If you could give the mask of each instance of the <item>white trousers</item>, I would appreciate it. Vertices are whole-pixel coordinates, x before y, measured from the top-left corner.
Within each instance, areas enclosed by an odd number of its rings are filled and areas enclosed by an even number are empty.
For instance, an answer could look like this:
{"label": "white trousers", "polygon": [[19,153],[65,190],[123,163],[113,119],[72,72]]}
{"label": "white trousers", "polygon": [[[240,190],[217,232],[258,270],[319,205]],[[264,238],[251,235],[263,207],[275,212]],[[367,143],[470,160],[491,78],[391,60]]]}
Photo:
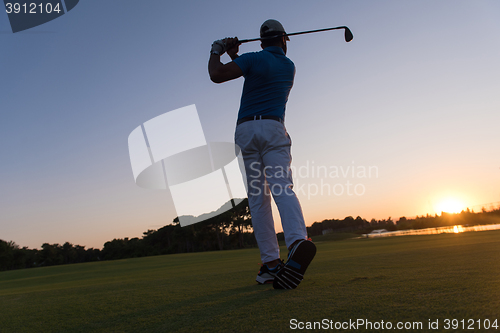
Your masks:
{"label": "white trousers", "polygon": [[246,173],[248,189],[248,199],[254,233],[260,250],[262,263],[265,263],[280,258],[279,248],[275,230],[271,207],[271,193],[279,210],[287,248],[297,240],[307,239],[307,232],[301,207],[297,197],[293,190],[293,182],[290,168],[291,158],[291,140],[283,124],[277,121],[269,119],[261,119],[244,122],[236,127],[235,136],[235,143],[241,149]]}

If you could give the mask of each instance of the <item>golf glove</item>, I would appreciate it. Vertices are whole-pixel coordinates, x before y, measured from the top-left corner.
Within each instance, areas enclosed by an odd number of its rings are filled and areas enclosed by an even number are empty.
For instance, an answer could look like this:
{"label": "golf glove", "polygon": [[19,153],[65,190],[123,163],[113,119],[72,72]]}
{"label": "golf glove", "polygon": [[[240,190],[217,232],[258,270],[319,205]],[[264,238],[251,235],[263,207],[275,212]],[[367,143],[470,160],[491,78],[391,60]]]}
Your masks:
{"label": "golf glove", "polygon": [[215,54],[220,55],[224,54],[226,46],[223,40],[221,39],[222,40],[217,40],[213,42],[211,50],[211,54]]}

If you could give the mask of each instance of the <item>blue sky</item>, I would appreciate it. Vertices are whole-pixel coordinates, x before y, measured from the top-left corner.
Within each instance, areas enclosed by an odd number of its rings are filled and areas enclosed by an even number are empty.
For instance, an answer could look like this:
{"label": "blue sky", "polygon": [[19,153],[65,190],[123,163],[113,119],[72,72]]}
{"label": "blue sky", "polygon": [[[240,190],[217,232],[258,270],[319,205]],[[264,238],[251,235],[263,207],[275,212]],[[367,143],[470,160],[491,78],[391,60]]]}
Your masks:
{"label": "blue sky", "polygon": [[[148,229],[156,229],[171,222],[176,215],[169,191],[143,190],[134,184],[126,141],[131,131],[146,121],[171,110],[195,103],[208,141],[232,141],[243,79],[217,85],[208,80],[207,65],[211,41],[228,36],[257,37],[261,22],[271,17],[280,20],[289,32],[348,25],[354,33],[354,41],[346,44],[338,31],[291,37],[287,51],[298,70],[287,108],[286,126],[292,138],[293,165],[297,168],[307,165],[344,168],[377,166],[378,174],[370,178],[351,177],[325,180],[331,185],[362,184],[363,195],[310,195],[319,178],[298,177],[296,186],[309,185],[309,190],[299,194],[307,224],[325,219],[359,215],[367,219],[434,214],[441,201],[451,198],[477,210],[485,203],[499,202],[500,159],[499,154],[500,92],[500,26],[498,1],[319,1],[299,2],[277,1],[201,1],[179,2],[152,0],[141,1],[85,0],[64,16],[35,28],[12,34],[6,14],[0,16],[0,239],[11,240],[22,246],[39,247],[44,243],[70,243],[102,248],[103,243],[114,238],[139,237]],[[244,44],[239,52],[259,51],[259,43]]]}

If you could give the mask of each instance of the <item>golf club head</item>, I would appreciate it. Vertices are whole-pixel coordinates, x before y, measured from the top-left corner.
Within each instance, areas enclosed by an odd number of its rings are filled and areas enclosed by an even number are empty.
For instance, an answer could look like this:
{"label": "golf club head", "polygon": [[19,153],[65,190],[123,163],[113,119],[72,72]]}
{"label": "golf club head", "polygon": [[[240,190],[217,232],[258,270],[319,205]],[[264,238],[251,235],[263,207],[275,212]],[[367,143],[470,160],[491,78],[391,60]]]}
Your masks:
{"label": "golf club head", "polygon": [[353,38],[353,35],[349,28],[345,27],[345,40],[346,42],[350,42]]}

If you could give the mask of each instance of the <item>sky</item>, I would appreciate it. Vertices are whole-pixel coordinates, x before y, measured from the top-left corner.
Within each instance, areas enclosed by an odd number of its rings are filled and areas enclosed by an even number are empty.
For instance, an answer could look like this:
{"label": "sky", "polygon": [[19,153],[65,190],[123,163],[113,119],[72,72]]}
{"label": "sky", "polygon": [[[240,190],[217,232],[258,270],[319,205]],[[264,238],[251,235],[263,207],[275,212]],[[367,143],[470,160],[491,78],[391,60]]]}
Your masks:
{"label": "sky", "polygon": [[[452,204],[461,209],[470,207],[477,211],[487,204],[500,202],[500,157],[499,152],[500,92],[500,3],[496,1],[431,0],[415,1],[240,1],[84,0],[65,15],[37,27],[13,34],[6,14],[0,14],[0,239],[37,249],[44,243],[69,243],[98,248],[114,238],[139,237],[149,229],[157,229],[171,222],[177,216],[170,191],[141,189],[134,183],[127,142],[128,136],[138,125],[167,112],[195,103],[207,142],[232,142],[244,78],[218,85],[209,80],[207,68],[211,42],[234,35],[241,39],[258,37],[260,24],[271,17],[280,21],[288,32],[347,25],[354,34],[354,41],[346,43],[340,30],[290,37],[287,56],[296,64],[295,81],[286,110],[286,127],[291,137],[295,186],[308,225],[327,219],[342,219],[347,216],[382,219],[440,213]],[[258,42],[241,45],[239,54],[261,50]],[[282,229],[275,209],[277,231]],[[231,61],[225,54],[222,62]]]}

